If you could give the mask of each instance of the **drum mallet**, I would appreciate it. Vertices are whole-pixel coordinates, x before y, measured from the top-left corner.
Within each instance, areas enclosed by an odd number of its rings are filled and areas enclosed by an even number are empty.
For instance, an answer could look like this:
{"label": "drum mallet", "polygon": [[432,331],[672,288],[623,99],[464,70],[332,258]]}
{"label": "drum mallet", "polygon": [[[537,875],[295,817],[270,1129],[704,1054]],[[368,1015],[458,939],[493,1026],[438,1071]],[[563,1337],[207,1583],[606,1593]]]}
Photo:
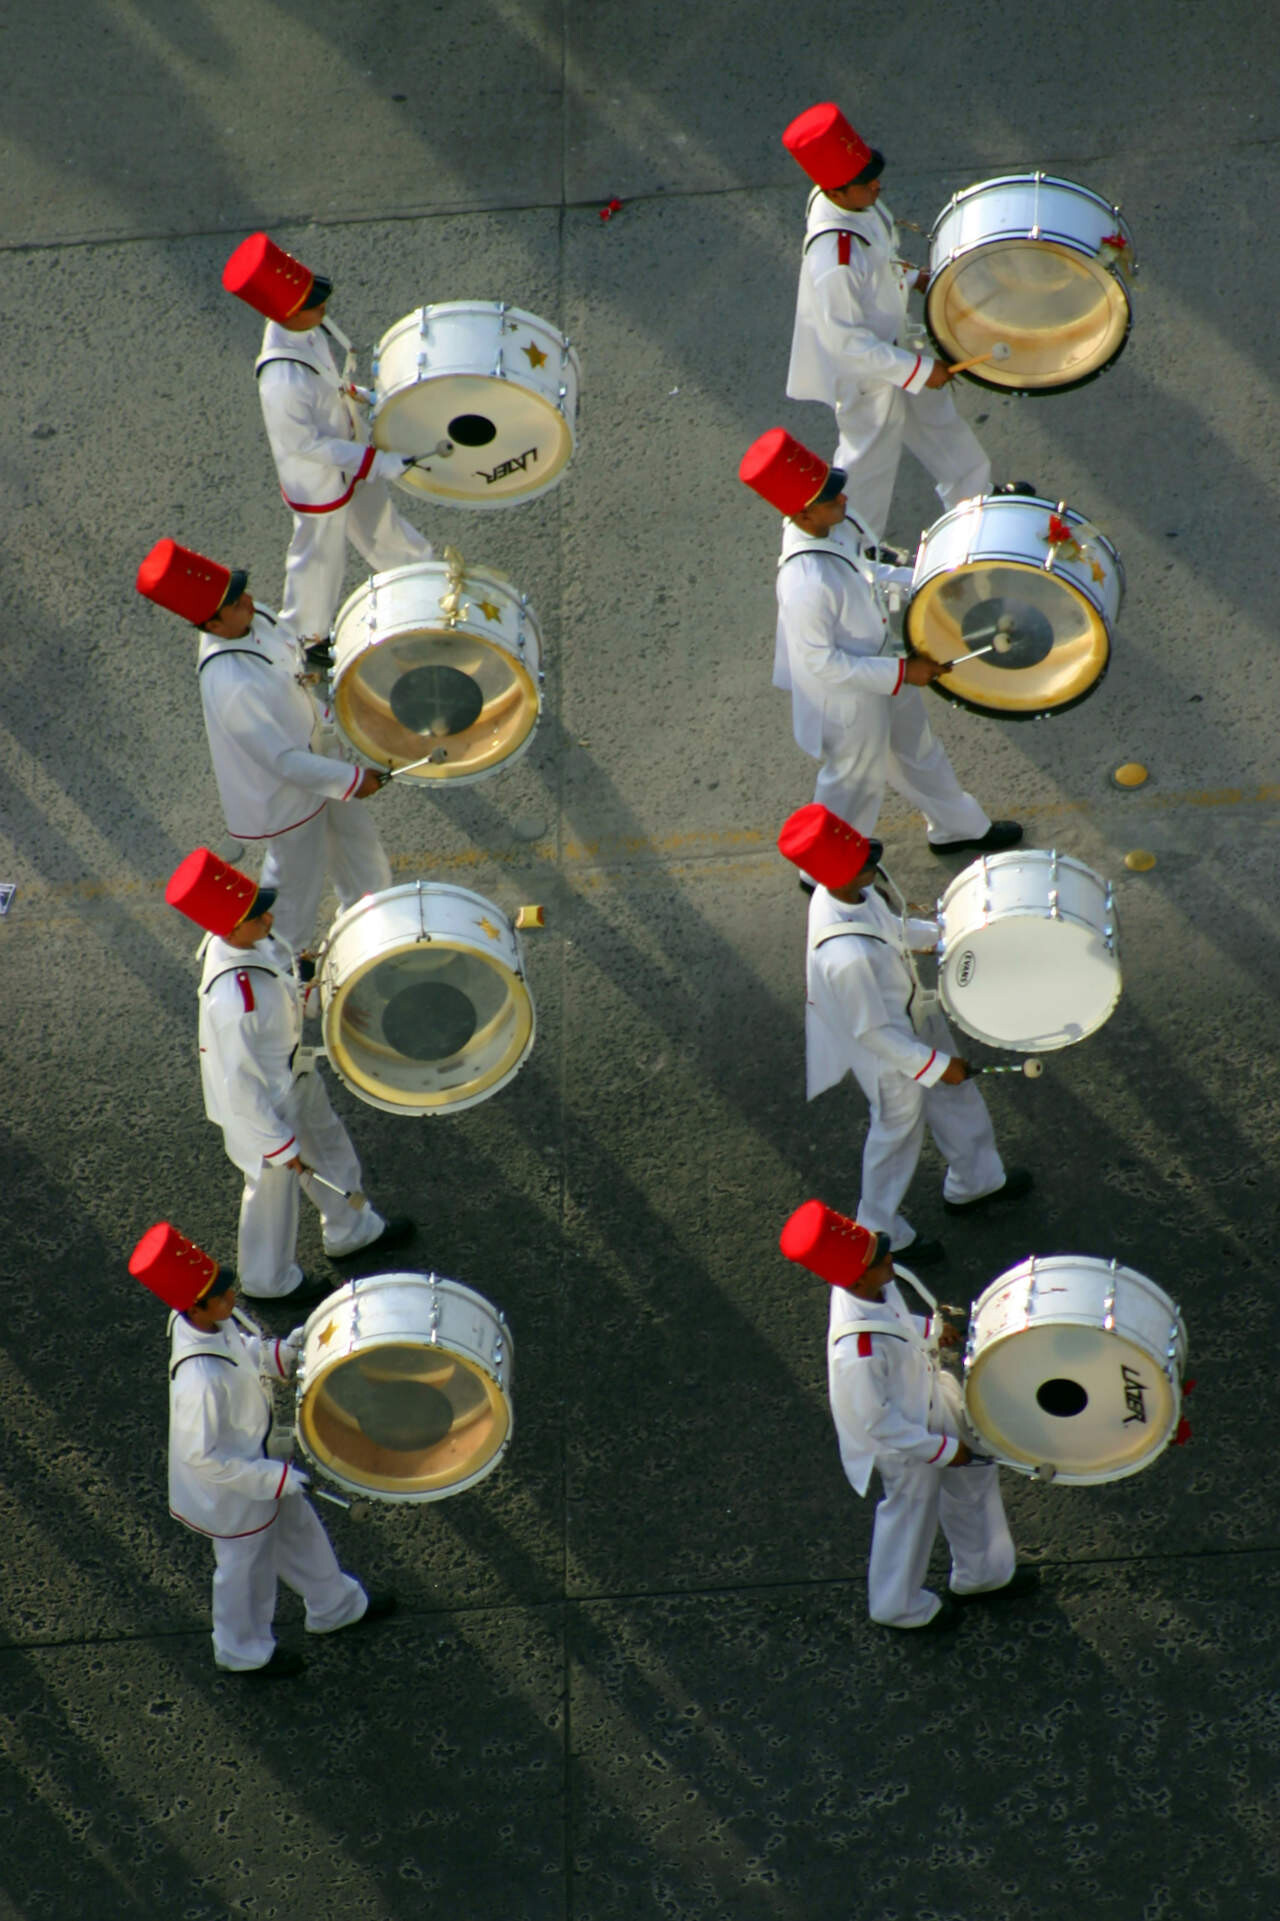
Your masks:
{"label": "drum mallet", "polygon": [[1044,1061],[1038,1057],[1030,1056],[1020,1062],[982,1065],[971,1069],[972,1074],[1020,1074],[1029,1079],[1038,1079],[1044,1074]]}
{"label": "drum mallet", "polygon": [[393,768],[371,770],[378,773],[384,784],[401,777],[429,764],[437,764],[447,758],[446,750],[439,748],[431,753],[409,763]]}
{"label": "drum mallet", "polygon": [[368,1511],[366,1503],[347,1499],[321,1487],[313,1480],[309,1491],[316,1497],[346,1511],[353,1522],[360,1522],[365,1519]]}
{"label": "drum mallet", "polygon": [[366,1196],[360,1190],[346,1191],[317,1173],[314,1169],[305,1168],[299,1178],[315,1181],[341,1197],[354,1209],[358,1211],[366,1204]]}
{"label": "drum mallet", "polygon": [[990,362],[1002,362],[1010,357],[1012,350],[1009,344],[1004,342],[995,342],[991,348],[982,353],[950,365],[949,372],[953,375],[963,373],[974,367]]}
{"label": "drum mallet", "polygon": [[1014,635],[1001,632],[988,644],[971,652],[961,655],[946,663],[946,671],[950,672],[959,667],[993,652],[1002,655],[1008,653],[1014,645]]}

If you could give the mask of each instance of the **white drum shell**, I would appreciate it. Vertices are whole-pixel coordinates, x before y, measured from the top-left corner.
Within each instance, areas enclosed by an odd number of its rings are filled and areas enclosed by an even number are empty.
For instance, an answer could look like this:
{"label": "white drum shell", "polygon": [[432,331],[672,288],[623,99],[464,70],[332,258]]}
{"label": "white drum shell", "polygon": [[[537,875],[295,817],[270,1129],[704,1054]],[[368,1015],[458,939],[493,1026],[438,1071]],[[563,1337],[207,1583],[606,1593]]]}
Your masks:
{"label": "white drum shell", "polygon": [[[295,1433],[299,1447],[326,1478],[357,1496],[401,1504],[444,1499],[473,1487],[496,1468],[510,1444],[515,1425],[511,1397],[515,1347],[503,1314],[480,1294],[458,1282],[433,1274],[399,1272],[355,1279],[324,1300],[307,1319],[296,1378]],[[494,1448],[477,1468],[444,1485],[404,1491],[385,1485],[385,1477],[364,1479],[318,1447],[310,1405],[331,1369],[344,1360],[390,1346],[436,1349],[467,1362],[472,1372],[491,1384],[491,1405],[504,1411],[505,1429]]]}
{"label": "white drum shell", "polygon": [[965,1032],[995,1047],[1040,1053],[1070,1046],[1102,1026],[1116,1007],[1122,988],[1118,930],[1110,884],[1084,863],[1050,850],[1016,849],[977,860],[954,878],[939,903],[938,992],[947,1013]]}
{"label": "white drum shell", "polygon": [[[973,370],[976,380],[1003,392],[1063,391],[1095,376],[1115,361],[1125,343],[1132,320],[1131,280],[1136,267],[1132,230],[1118,208],[1090,189],[1060,177],[1034,173],[998,177],[975,184],[954,196],[938,217],[930,237],[930,276],[933,306],[945,295],[948,270],[984,250],[1019,241],[1065,250],[1096,283],[1099,308],[1110,315],[1103,337],[1078,365],[1070,365],[1064,345],[1064,365],[1048,376],[1040,375],[1023,387],[1014,361],[1009,372],[990,364]],[[1118,233],[1128,244],[1113,260],[1102,256],[1103,242]],[[946,340],[943,344],[977,352],[990,343],[986,337],[968,342]],[[934,329],[931,302],[926,296],[926,312]],[[992,321],[988,332],[999,335],[999,321]]]}
{"label": "white drum shell", "polygon": [[[466,785],[513,765],[530,746],[541,714],[541,632],[528,600],[503,574],[489,568],[465,567],[459,590],[462,605],[455,619],[442,614],[439,602],[451,592],[450,570],[443,560],[431,559],[372,576],[347,599],[337,615],[334,630],[334,665],[331,681],[335,724],[352,749],[372,760],[379,758],[366,740],[353,738],[342,722],[343,681],[356,672],[368,651],[407,635],[426,633],[468,638],[505,656],[522,693],[524,731],[504,753],[499,740],[481,767],[450,763],[447,758],[404,776],[425,783],[443,779]],[[416,752],[391,757],[394,764],[408,764],[438,744],[424,735]]]}
{"label": "white drum shell", "polygon": [[[406,470],[400,482],[405,489],[466,508],[493,509],[524,503],[558,484],[574,452],[581,372],[579,356],[565,335],[542,318],[503,302],[451,302],[426,305],[401,319],[379,340],[373,363],[375,400],[371,415],[372,437],[378,448],[427,456],[421,465]],[[454,439],[450,424],[467,415],[490,421],[494,436],[478,446]],[[440,457],[430,453],[442,441],[451,441],[453,451]]]}
{"label": "white drum shell", "polygon": [[[985,496],[963,502],[936,521],[922,536],[915,562],[908,603],[932,579],[976,564],[1021,564],[1047,572],[1076,590],[1101,617],[1109,638],[1113,638],[1125,590],[1124,566],[1114,546],[1075,509],[1039,496]],[[1067,559],[1060,550],[1048,552],[1043,534],[1050,514],[1060,516],[1092,551],[1080,560]],[[1104,579],[1096,581],[1091,562],[1096,548],[1101,548]]]}
{"label": "white drum shell", "polygon": [[[536,1033],[535,1009],[527,987],[520,941],[507,916],[494,903],[469,890],[445,884],[416,881],[363,897],[334,920],[318,970],[321,994],[323,1042],[331,1064],[352,1092],[368,1103],[391,1113],[421,1115],[458,1112],[491,1097],[516,1076],[531,1051]],[[412,1089],[380,1089],[361,1071],[341,1025],[347,993],[378,960],[407,953],[424,943],[477,956],[496,973],[508,994],[511,1032],[496,1059],[440,1097],[416,1097]]]}
{"label": "white drum shell", "polygon": [[[979,1297],[972,1309],[964,1365],[966,1417],[983,1442],[1004,1464],[1027,1473],[1052,1468],[1052,1477],[1070,1485],[1123,1479],[1149,1465],[1171,1441],[1179,1420],[1187,1335],[1177,1306],[1158,1284],[1120,1264],[1078,1254],[1032,1258],[998,1277]],[[1087,1391],[1087,1405],[1074,1414],[1046,1412],[1036,1395],[1046,1382]]]}

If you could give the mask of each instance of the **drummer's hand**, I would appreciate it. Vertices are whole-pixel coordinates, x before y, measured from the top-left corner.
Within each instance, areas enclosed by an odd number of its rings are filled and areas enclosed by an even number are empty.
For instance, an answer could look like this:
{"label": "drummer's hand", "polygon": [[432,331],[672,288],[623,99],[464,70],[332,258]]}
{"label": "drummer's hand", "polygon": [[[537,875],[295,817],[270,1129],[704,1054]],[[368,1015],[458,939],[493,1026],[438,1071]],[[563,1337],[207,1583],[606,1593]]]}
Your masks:
{"label": "drummer's hand", "polygon": [[969,1464],[973,1458],[972,1452],[963,1441],[958,1441],[957,1451],[949,1465],[956,1466],[963,1466]]}
{"label": "drummer's hand", "polygon": [[921,269],[917,274],[914,285],[915,290],[923,294],[927,289],[931,277],[929,269]]}
{"label": "drummer's hand", "polygon": [[357,800],[367,799],[380,792],[388,777],[384,774],[371,769],[365,769],[360,782],[350,797]]}
{"label": "drummer's hand", "polygon": [[943,674],[948,671],[948,663],[937,662],[923,656],[911,655],[907,660],[904,675],[906,683],[915,686],[926,686]]}
{"label": "drummer's hand", "polygon": [[957,1085],[961,1084],[970,1077],[971,1071],[968,1063],[959,1057],[952,1057],[940,1078],[942,1082],[948,1085]]}
{"label": "drummer's hand", "polygon": [[926,388],[933,389],[941,388],[950,382],[954,377],[953,370],[947,363],[936,360],[925,384]]}
{"label": "drummer's hand", "polygon": [[299,1156],[296,1155],[281,1165],[300,1174],[305,1174],[308,1170],[306,1165]]}

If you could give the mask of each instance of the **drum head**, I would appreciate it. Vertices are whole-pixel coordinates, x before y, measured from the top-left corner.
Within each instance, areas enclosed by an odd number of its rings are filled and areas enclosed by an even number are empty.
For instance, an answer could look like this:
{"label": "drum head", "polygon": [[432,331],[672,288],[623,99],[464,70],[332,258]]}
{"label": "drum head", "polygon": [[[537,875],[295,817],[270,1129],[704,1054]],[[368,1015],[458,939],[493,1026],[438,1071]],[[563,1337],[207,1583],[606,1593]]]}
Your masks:
{"label": "drum head", "polygon": [[503,1355],[501,1320],[487,1302],[453,1282],[442,1297],[423,1276],[374,1277],[366,1293],[353,1298],[345,1291],[329,1298],[306,1325],[305,1384],[298,1407],[298,1436],[305,1453],[331,1478],[349,1490],[391,1500],[434,1500],[472,1485],[492,1470],[508,1441],[512,1426],[511,1409],[502,1384],[502,1368],[487,1365],[490,1354]]}
{"label": "drum head", "polygon": [[1044,718],[1074,706],[1094,691],[1109,666],[1110,640],[1103,617],[1074,584],[1048,569],[1013,559],[976,559],[925,581],[910,603],[905,620],[905,636],[912,651],[937,661],[956,662],[990,645],[995,650],[930,684],[943,698],[977,712],[1008,719]]}
{"label": "drum head", "polygon": [[1101,1027],[1113,1012],[1121,991],[1121,970],[1099,930],[1074,919],[1052,917],[1047,907],[1039,912],[1021,911],[996,916],[966,933],[947,953],[938,986],[947,1012],[964,1031],[994,1047],[1041,1053],[1073,1045]]}
{"label": "drum head", "polygon": [[[430,754],[431,760],[405,777],[425,783],[478,777],[496,771],[528,744],[539,717],[539,695],[535,678],[518,655],[476,633],[425,620],[419,631],[397,633],[360,651],[340,669],[332,695],[338,725],[357,753],[380,766],[407,766]],[[483,615],[484,601],[473,601],[472,613]]]}
{"label": "drum head", "polygon": [[1131,307],[1122,279],[1102,260],[1060,242],[1016,236],[993,239],[943,266],[927,289],[925,312],[929,333],[945,359],[957,361],[988,352],[998,342],[1010,348],[1008,357],[972,369],[964,377],[995,391],[1030,393],[1067,390],[1102,372],[1122,351],[1131,323]]}
{"label": "drum head", "polygon": [[1142,1345],[1102,1326],[1033,1322],[1024,1330],[996,1340],[977,1355],[966,1380],[965,1403],[968,1420],[1001,1458],[1025,1466],[1053,1465],[1059,1478],[1075,1481],[1101,1481],[1122,1478],[1145,1465],[1164,1447],[1176,1418],[1180,1398],[1166,1372]]}
{"label": "drum head", "polygon": [[534,1006],[515,961],[514,938],[493,906],[460,890],[438,889],[441,901],[408,887],[365,898],[336,922],[322,974],[324,1042],[334,1069],[359,1097],[392,1112],[421,1114],[457,1111],[492,1096],[518,1072],[534,1042]]}
{"label": "drum head", "polygon": [[[540,392],[513,379],[481,372],[442,371],[436,375],[430,372],[381,403],[373,428],[373,440],[379,448],[422,455],[446,442],[449,452],[429,455],[424,464],[407,469],[400,484],[412,491],[459,506],[490,508],[522,502],[553,486],[572,456],[574,436],[563,412]],[[527,344],[535,353],[544,351],[532,340]]]}

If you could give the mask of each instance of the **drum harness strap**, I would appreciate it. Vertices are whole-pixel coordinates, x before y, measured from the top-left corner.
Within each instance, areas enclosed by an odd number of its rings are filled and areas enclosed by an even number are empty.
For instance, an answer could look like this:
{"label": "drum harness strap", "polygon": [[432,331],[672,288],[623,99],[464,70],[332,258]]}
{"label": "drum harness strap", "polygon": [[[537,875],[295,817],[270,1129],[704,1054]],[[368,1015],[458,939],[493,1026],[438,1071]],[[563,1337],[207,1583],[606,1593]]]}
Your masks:
{"label": "drum harness strap", "polygon": [[855,572],[867,587],[886,627],[886,640],[892,638],[887,631],[890,611],[896,611],[898,590],[885,588],[876,564],[865,551],[876,544],[871,533],[851,510],[846,508],[845,520],[857,537],[859,553],[857,561],[830,540],[830,536],[808,536],[806,544],[780,556],[776,564],[778,571],[789,562],[805,554],[838,560]]}
{"label": "drum harness strap", "polygon": [[[337,390],[348,403],[356,402],[354,379],[356,357],[350,341],[334,323],[326,320],[319,328],[343,353],[342,373],[333,375],[302,352],[274,352],[258,356],[255,362],[255,379],[268,366],[278,361],[300,365],[328,385],[331,379]],[[331,513],[348,504],[358,483],[366,477],[378,449],[369,445],[358,470],[342,495],[335,500],[317,505],[292,501],[281,487],[282,497],[293,512],[310,515]],[[352,427],[358,432],[357,422],[352,418]]]}
{"label": "drum harness strap", "polygon": [[[930,1334],[920,1332],[911,1319],[905,1326],[900,1320],[886,1316],[867,1316],[850,1323],[831,1341],[834,1348],[850,1337],[863,1334],[879,1333],[915,1346],[930,1357],[936,1356],[936,1342]],[[934,1324],[938,1311],[938,1301],[912,1274],[911,1284],[930,1309],[930,1326]],[[904,1255],[909,1253],[909,1248],[903,1250]]]}
{"label": "drum harness strap", "polygon": [[[899,912],[898,917],[903,924],[903,939],[901,947],[883,936],[843,921],[830,924],[815,935],[813,945],[815,950],[837,937],[852,936],[884,945],[899,954],[910,976],[912,984],[905,1011],[914,1031],[913,1010],[919,1000],[921,1017],[932,1009],[936,997],[922,986],[905,934],[905,912]],[[888,875],[880,869],[882,878],[898,897],[898,902],[904,911],[906,904]],[[886,900],[885,904],[897,911],[894,902]]]}

